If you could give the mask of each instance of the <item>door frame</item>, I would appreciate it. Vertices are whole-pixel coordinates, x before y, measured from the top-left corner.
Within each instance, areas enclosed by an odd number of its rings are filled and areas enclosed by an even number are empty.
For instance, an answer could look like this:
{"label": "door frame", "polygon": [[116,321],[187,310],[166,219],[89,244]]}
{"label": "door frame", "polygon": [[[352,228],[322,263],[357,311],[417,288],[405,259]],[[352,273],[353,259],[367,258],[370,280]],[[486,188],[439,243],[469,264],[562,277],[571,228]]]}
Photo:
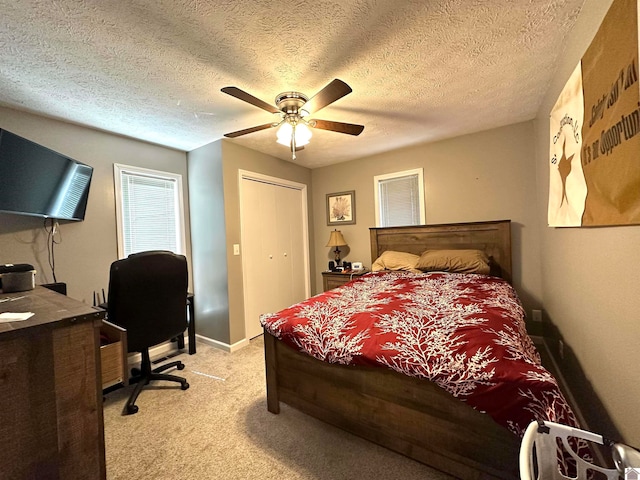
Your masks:
{"label": "door frame", "polygon": [[[240,217],[240,231],[241,253],[244,244],[246,235],[244,231],[243,192],[243,180],[255,181],[281,187],[294,189],[301,192],[302,212],[303,246],[303,263],[305,283],[305,298],[309,298],[311,289],[309,246],[308,196],[308,189],[307,185],[293,181],[245,170],[239,169],[238,174],[239,201]],[[246,306],[248,302],[246,284],[247,286],[247,274],[243,255],[241,255],[243,290],[243,310],[245,333],[245,340],[249,340],[247,337],[247,325]]]}

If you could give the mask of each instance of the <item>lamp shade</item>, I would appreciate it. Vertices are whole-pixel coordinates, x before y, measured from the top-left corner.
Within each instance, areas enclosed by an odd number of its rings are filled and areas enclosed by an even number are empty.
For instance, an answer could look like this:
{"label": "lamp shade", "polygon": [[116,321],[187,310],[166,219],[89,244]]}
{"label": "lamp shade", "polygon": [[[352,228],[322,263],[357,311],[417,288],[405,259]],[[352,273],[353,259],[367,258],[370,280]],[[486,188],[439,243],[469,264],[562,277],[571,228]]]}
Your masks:
{"label": "lamp shade", "polygon": [[348,245],[343,236],[341,232],[342,231],[335,230],[330,233],[330,237],[328,242],[325,247],[333,247],[344,246]]}

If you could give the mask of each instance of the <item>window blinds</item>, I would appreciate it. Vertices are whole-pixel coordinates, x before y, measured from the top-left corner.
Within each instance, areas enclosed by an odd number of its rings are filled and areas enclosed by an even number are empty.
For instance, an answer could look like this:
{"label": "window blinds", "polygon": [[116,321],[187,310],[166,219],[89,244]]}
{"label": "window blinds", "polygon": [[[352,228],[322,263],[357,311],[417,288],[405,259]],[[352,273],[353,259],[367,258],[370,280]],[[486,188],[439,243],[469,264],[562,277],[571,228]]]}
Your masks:
{"label": "window blinds", "polygon": [[415,174],[410,175],[379,180],[380,227],[392,226],[416,225],[420,224],[419,176]]}
{"label": "window blinds", "polygon": [[179,254],[178,242],[179,237],[178,198],[177,183],[175,179],[157,176],[121,171],[121,178],[123,240],[125,257],[132,253],[151,250],[168,250]]}

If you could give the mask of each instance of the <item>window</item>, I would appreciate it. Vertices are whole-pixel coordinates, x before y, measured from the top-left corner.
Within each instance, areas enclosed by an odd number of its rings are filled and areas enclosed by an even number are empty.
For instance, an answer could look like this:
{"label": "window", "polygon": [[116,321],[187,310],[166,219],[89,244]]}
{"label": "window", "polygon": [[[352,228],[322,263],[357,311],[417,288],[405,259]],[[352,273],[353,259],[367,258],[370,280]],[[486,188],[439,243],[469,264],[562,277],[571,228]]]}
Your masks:
{"label": "window", "polygon": [[180,254],[185,254],[184,214],[182,184],[182,175],[117,164],[114,164],[114,172],[117,216],[118,258],[124,258],[133,253],[150,250],[167,250]]}
{"label": "window", "polygon": [[387,174],[374,177],[376,227],[415,225],[425,224],[425,209],[424,192],[423,171],[421,168]]}

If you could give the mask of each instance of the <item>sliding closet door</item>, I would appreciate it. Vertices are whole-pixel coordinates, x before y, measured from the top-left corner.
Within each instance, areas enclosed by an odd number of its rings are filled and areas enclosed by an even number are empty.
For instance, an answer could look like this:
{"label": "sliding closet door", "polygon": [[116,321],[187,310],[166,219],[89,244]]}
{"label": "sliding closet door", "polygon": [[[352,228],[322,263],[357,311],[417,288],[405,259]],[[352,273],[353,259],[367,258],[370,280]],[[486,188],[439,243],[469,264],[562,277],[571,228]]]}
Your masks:
{"label": "sliding closet door", "polygon": [[259,314],[276,312],[308,297],[309,293],[308,255],[306,227],[306,191],[300,186],[274,183],[278,179],[248,178],[243,176],[241,180],[241,211],[242,241],[241,247],[243,268],[245,321],[246,338],[252,338],[263,333],[259,322]]}

